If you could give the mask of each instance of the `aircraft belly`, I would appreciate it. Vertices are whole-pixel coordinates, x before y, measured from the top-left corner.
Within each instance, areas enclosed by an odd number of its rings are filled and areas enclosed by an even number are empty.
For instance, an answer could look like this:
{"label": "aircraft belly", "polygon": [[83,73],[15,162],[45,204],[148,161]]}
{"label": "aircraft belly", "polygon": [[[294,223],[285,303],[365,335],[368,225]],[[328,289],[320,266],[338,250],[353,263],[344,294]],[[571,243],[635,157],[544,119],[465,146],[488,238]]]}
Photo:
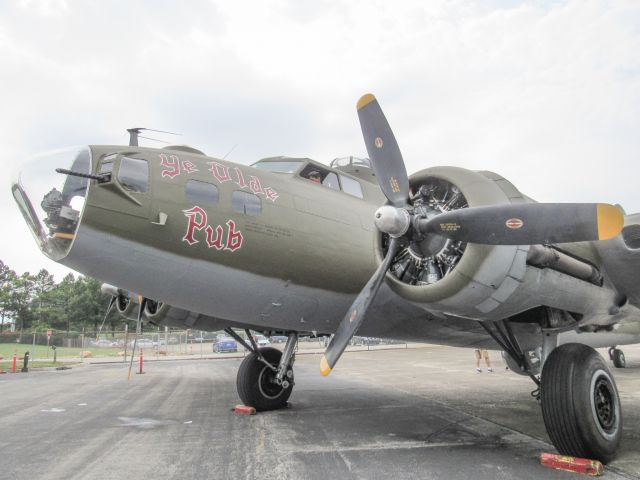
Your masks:
{"label": "aircraft belly", "polygon": [[352,295],[301,286],[273,277],[267,277],[207,261],[191,259],[119,237],[112,236],[84,225],[78,233],[73,249],[62,263],[78,271],[119,287],[180,308],[234,321],[299,330],[331,330],[331,318],[341,318],[352,300]]}
{"label": "aircraft belly", "polygon": [[[193,260],[121,238],[107,235],[90,227],[83,226],[78,233],[73,249],[63,263],[69,267],[119,287],[191,312],[196,312],[202,315],[196,326],[205,329],[208,323],[212,328],[219,329],[228,321],[235,324],[274,329],[333,333],[353,299],[353,295],[306,287],[201,260]],[[402,299],[384,284],[370,312],[369,319],[362,328],[363,335],[463,346],[485,341],[487,337],[475,322],[464,319],[439,319],[424,310]],[[135,255],[136,261],[132,263],[130,255]]]}

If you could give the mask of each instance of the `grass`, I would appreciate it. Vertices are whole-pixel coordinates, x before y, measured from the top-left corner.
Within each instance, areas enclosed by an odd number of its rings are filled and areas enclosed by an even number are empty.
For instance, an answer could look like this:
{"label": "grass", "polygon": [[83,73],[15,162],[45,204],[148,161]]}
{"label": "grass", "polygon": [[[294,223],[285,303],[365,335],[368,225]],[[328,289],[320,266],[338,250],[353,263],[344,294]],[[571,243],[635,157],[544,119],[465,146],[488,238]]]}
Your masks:
{"label": "grass", "polygon": [[[29,362],[28,368],[31,370],[33,368],[55,367],[69,365],[77,365],[79,362],[58,362],[54,363],[51,361],[38,361],[34,362]],[[10,372],[12,367],[12,362],[2,361],[0,364],[0,369]],[[23,365],[21,361],[17,363],[17,372],[21,372],[20,371]]]}
{"label": "grass", "polygon": [[[36,345],[34,351],[34,346],[30,344],[0,343],[0,355],[5,360],[11,362],[13,357],[14,351],[17,351],[18,357],[22,357],[26,351],[29,351],[31,358],[42,359],[53,359],[53,350],[49,347],[42,345]],[[63,357],[79,357],[81,351],[91,351],[93,357],[116,357],[118,353],[125,349],[121,347],[106,348],[88,347],[84,349],[77,348],[57,347],[56,351],[58,358]]]}

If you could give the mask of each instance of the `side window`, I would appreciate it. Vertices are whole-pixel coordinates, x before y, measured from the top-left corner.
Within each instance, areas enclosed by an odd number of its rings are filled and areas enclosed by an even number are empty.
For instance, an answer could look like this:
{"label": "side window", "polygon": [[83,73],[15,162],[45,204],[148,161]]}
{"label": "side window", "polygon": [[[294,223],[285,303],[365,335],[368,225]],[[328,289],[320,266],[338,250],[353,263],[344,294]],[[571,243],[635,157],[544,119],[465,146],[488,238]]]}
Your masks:
{"label": "side window", "polygon": [[261,214],[261,199],[256,195],[243,191],[233,191],[232,196],[232,207],[234,211],[251,216],[257,216]]}
{"label": "side window", "polygon": [[340,179],[342,186],[344,192],[359,198],[363,198],[363,194],[361,184],[357,181],[349,177],[341,175]]}
{"label": "side window", "polygon": [[340,188],[337,175],[335,173],[331,172],[325,176],[325,177],[322,182],[323,185],[336,190],[340,190]]}
{"label": "side window", "polygon": [[118,174],[118,180],[124,188],[133,192],[144,193],[148,191],[149,175],[149,168],[146,160],[127,157],[122,157]]}
{"label": "side window", "polygon": [[114,161],[117,156],[118,155],[112,154],[105,157],[101,160],[100,165],[98,172],[100,174],[112,173],[114,164]]}
{"label": "side window", "polygon": [[196,180],[188,180],[185,185],[185,194],[187,199],[194,204],[217,205],[219,198],[219,194],[218,187],[213,184]]}

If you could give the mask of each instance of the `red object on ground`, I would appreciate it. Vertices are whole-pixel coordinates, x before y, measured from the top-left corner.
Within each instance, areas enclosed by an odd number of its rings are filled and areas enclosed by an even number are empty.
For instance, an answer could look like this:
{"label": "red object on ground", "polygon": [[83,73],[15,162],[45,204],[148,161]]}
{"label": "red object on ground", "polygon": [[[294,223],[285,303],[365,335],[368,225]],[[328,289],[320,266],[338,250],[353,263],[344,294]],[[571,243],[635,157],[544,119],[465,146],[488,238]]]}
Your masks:
{"label": "red object on ground", "polygon": [[14,352],[12,366],[12,373],[16,373],[17,369],[17,354],[18,353]]}
{"label": "red object on ground", "polygon": [[242,405],[236,405],[233,410],[235,413],[247,415],[255,415],[257,410],[253,407]]}
{"label": "red object on ground", "polygon": [[604,470],[604,466],[600,461],[562,455],[547,453],[542,453],[540,456],[540,463],[544,466],[556,469],[584,474],[591,476],[599,476],[603,474]]}

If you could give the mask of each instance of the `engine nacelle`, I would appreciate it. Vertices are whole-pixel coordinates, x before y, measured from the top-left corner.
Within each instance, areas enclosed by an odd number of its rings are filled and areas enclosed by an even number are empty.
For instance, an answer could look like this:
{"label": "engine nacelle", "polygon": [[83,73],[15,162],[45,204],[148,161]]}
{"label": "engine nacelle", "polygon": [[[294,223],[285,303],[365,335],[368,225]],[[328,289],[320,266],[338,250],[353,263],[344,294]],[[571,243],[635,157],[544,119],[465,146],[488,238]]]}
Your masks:
{"label": "engine nacelle", "polygon": [[115,306],[118,313],[127,320],[137,320],[139,304],[139,297],[134,293],[121,289],[109,284],[105,283],[101,285],[101,291],[114,297],[115,297]]}
{"label": "engine nacelle", "polygon": [[640,303],[640,286],[637,273],[640,266],[640,214],[633,214],[625,217],[625,225],[621,234],[610,240],[596,243],[596,247],[603,263],[606,274],[620,295],[619,301],[621,307],[627,299],[636,305]]}
{"label": "engine nacelle", "polygon": [[[223,329],[232,325],[239,326],[225,320],[201,314],[172,306],[160,301],[146,299],[145,306],[143,313],[143,320],[152,324],[180,328],[190,328],[210,331]],[[116,300],[115,305],[116,309],[121,316],[129,320],[137,320],[140,301],[140,297],[133,293],[105,283],[101,287],[102,292],[114,296]]]}
{"label": "engine nacelle", "polygon": [[229,322],[213,317],[201,314],[172,306],[162,302],[147,300],[145,310],[145,315],[149,322],[158,325],[180,328],[190,328],[211,331],[216,330],[220,330],[229,326]]}
{"label": "engine nacelle", "polygon": [[[456,242],[432,235],[418,245],[405,245],[396,257],[387,276],[387,282],[397,294],[417,304],[428,304],[430,310],[478,319],[491,318],[493,313],[520,285],[525,275],[528,246],[493,246]],[[510,182],[492,172],[479,172],[453,167],[435,167],[420,171],[410,177],[410,182],[414,207],[429,218],[445,211],[461,208],[533,201],[520,193]],[[386,248],[387,240],[381,235],[377,240],[378,261],[382,261],[382,253]]]}

